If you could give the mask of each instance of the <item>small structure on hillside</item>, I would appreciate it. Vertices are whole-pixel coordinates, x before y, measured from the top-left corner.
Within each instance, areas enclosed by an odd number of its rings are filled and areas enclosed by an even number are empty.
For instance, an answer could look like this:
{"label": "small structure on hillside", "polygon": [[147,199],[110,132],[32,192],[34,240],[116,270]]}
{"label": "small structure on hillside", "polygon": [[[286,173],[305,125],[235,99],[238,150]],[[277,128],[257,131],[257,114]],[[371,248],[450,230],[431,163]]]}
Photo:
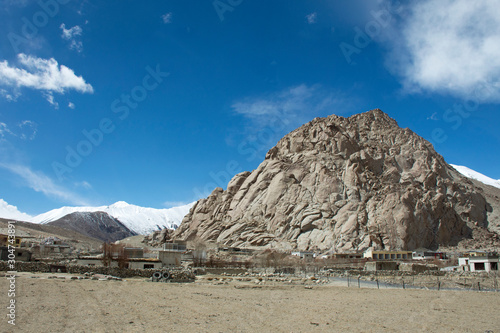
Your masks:
{"label": "small structure on hillside", "polygon": [[380,250],[376,250],[368,249],[364,254],[364,258],[366,258],[376,260],[411,260],[412,258],[412,251],[406,251],[400,250],[401,251]]}
{"label": "small structure on hillside", "polygon": [[297,256],[306,261],[310,261],[314,260],[315,254],[314,252],[304,251],[295,251],[290,253],[293,256]]}

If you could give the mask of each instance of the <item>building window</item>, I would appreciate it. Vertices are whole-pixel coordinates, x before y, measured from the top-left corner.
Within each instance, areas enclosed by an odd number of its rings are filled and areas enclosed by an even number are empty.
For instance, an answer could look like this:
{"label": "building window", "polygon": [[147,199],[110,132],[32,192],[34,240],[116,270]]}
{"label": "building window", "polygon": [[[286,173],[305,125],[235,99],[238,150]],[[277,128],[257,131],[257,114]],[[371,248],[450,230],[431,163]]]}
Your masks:
{"label": "building window", "polygon": [[480,270],[485,270],[485,264],[483,263],[474,263],[474,266],[475,270],[479,271]]}
{"label": "building window", "polygon": [[154,268],[154,264],[144,264],[144,269],[153,269]]}
{"label": "building window", "polygon": [[498,263],[496,262],[491,262],[490,264],[491,266],[491,270],[498,270]]}

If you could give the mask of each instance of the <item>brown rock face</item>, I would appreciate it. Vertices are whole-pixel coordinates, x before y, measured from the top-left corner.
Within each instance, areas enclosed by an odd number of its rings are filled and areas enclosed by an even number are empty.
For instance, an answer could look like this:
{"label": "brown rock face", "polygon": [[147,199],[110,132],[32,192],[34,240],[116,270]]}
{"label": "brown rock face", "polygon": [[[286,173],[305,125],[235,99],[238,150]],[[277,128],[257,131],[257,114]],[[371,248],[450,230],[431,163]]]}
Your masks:
{"label": "brown rock face", "polygon": [[430,143],[408,129],[401,129],[394,120],[379,109],[345,118],[333,115],[326,118],[317,118],[285,136],[267,154],[265,159],[255,171],[237,174],[228,185],[227,190],[215,189],[209,197],[198,201],[172,237],[188,240],[200,239],[232,246],[270,246],[283,249],[351,251],[369,248],[401,249],[432,248],[457,244],[461,239],[472,237],[472,228],[486,228],[488,204],[472,183],[460,175],[437,154]]}

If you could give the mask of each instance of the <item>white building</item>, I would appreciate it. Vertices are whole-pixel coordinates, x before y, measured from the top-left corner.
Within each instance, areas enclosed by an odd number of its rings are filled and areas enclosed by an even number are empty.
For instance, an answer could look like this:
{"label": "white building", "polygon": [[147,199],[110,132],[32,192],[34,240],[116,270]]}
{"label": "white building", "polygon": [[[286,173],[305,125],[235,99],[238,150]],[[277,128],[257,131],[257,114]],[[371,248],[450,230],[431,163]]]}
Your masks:
{"label": "white building", "polygon": [[500,269],[498,268],[499,264],[499,257],[496,255],[492,255],[487,254],[480,256],[476,255],[467,257],[459,257],[459,266],[464,270],[475,272],[489,272],[491,271],[496,272]]}
{"label": "white building", "polygon": [[291,252],[292,257],[293,256],[297,256],[304,260],[309,261],[313,260],[315,256],[315,254],[314,252],[300,251],[293,251],[295,252]]}

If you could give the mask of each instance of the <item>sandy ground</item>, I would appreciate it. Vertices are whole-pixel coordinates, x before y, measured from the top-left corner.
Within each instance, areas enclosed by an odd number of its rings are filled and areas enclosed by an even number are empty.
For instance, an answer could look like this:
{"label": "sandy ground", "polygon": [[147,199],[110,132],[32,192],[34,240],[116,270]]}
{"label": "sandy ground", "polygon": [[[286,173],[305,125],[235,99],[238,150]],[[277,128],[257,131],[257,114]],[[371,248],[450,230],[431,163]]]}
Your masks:
{"label": "sandy ground", "polygon": [[[118,281],[69,280],[67,274],[65,279],[47,279],[51,274],[20,273],[16,280],[16,327],[8,325],[4,315],[0,330],[4,332],[483,332],[487,331],[500,332],[500,293],[490,292],[360,289],[327,285],[308,287],[301,285],[256,285],[251,282],[232,282],[216,285],[205,280],[187,284],[145,282],[144,278]],[[3,276],[0,280],[0,299],[6,314],[8,280]]]}

